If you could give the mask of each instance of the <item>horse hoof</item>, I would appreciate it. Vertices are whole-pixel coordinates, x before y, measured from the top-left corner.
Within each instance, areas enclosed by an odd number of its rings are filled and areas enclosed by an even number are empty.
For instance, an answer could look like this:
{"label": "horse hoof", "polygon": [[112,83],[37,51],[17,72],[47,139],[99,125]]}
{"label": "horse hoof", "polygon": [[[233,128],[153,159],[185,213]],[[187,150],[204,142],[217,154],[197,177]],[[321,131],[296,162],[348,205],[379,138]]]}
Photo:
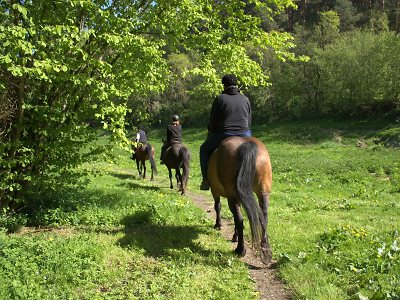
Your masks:
{"label": "horse hoof", "polygon": [[221,225],[215,224],[214,227],[214,229],[219,230],[221,230]]}
{"label": "horse hoof", "polygon": [[262,263],[264,263],[266,265],[270,264],[272,260],[272,253],[271,249],[267,249],[263,248],[261,250],[261,259]]}
{"label": "horse hoof", "polygon": [[235,252],[238,256],[243,257],[246,255],[246,250],[245,248],[241,249],[237,248],[236,247]]}
{"label": "horse hoof", "polygon": [[238,238],[237,235],[234,234],[231,240],[233,242],[238,242]]}

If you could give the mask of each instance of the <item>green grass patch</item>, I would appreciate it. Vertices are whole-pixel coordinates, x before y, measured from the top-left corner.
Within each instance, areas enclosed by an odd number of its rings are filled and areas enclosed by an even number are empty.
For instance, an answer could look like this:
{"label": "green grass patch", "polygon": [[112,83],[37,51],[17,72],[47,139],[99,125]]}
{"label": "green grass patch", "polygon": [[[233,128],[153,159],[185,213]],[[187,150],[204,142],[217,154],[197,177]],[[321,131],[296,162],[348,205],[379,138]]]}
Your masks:
{"label": "green grass patch", "polygon": [[[101,163],[81,167],[102,170],[90,178],[87,188],[67,189],[48,194],[49,199],[42,199],[40,209],[26,221],[39,227],[26,227],[13,234],[0,233],[0,299],[205,299],[256,299],[254,284],[249,278],[247,268],[232,252],[231,246],[214,230],[212,221],[205,217],[205,213],[194,205],[188,197],[183,197],[175,190],[170,190],[165,170],[162,183],[139,180],[130,158],[122,155],[120,164]],[[55,205],[57,199],[61,199],[59,207]],[[49,208],[45,207],[46,202],[51,204]]]}
{"label": "green grass patch", "polygon": [[[167,169],[159,164],[155,182],[138,178],[135,164],[131,161],[127,152],[115,149],[115,159],[81,166],[76,172],[83,174],[81,185],[54,189],[44,189],[31,195],[32,206],[13,216],[4,211],[0,219],[0,266],[0,299],[258,299],[246,266],[232,254],[232,245],[212,229],[214,222],[192,203],[190,198],[180,196],[176,190],[170,190]],[[273,169],[273,188],[270,207],[269,231],[275,259],[279,261],[279,274],[298,299],[400,299],[400,293],[400,217],[400,154],[396,146],[399,127],[398,123],[325,120],[316,122],[292,122],[260,125],[253,128],[253,134],[264,141],[270,152]],[[199,192],[200,176],[198,150],[206,135],[206,130],[201,128],[184,128],[184,142],[190,149],[192,158],[189,191],[201,193],[211,199],[211,192]],[[165,129],[148,131],[149,142],[155,147],[157,162]],[[223,216],[231,217],[225,201],[223,201]],[[106,136],[101,136],[101,143],[105,142]],[[6,229],[17,232],[6,234]]]}

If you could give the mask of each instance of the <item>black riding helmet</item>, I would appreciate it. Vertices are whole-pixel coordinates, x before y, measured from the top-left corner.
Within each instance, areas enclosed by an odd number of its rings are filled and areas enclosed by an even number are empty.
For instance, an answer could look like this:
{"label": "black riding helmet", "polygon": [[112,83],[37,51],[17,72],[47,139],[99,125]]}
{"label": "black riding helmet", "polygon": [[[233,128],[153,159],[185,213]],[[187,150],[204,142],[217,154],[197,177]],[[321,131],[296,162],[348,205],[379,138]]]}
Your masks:
{"label": "black riding helmet", "polygon": [[232,74],[227,74],[222,77],[222,84],[225,86],[230,86],[234,85],[236,86],[238,82],[236,75]]}
{"label": "black riding helmet", "polygon": [[179,116],[177,115],[173,115],[172,118],[173,121],[179,121]]}

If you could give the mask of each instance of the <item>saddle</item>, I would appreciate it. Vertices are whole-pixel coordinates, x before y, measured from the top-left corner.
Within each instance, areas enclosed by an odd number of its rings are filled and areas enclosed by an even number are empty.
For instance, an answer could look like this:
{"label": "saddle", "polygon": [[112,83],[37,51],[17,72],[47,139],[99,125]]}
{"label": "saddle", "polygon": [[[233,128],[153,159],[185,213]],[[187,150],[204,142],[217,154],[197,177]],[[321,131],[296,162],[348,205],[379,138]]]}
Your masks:
{"label": "saddle", "polygon": [[132,143],[132,150],[133,150],[131,159],[134,160],[136,159],[136,152],[139,148],[142,152],[145,152],[148,145],[147,143],[134,143],[136,142]]}

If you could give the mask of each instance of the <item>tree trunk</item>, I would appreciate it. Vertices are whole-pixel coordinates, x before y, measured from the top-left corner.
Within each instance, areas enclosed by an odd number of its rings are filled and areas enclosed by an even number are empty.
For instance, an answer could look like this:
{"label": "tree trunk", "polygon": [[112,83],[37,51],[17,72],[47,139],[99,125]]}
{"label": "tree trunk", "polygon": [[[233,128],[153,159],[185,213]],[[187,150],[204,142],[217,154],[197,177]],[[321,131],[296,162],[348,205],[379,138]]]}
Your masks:
{"label": "tree trunk", "polygon": [[398,0],[396,1],[395,10],[395,30],[396,32],[400,32],[400,0]]}
{"label": "tree trunk", "polygon": [[[21,77],[20,77],[16,86],[17,103],[15,121],[14,127],[9,140],[15,142],[20,140],[23,124],[24,111],[23,104],[24,106],[25,86],[26,77],[25,75]],[[17,148],[15,143],[13,143],[13,145],[10,149],[8,154],[10,159],[13,159],[15,156]]]}

